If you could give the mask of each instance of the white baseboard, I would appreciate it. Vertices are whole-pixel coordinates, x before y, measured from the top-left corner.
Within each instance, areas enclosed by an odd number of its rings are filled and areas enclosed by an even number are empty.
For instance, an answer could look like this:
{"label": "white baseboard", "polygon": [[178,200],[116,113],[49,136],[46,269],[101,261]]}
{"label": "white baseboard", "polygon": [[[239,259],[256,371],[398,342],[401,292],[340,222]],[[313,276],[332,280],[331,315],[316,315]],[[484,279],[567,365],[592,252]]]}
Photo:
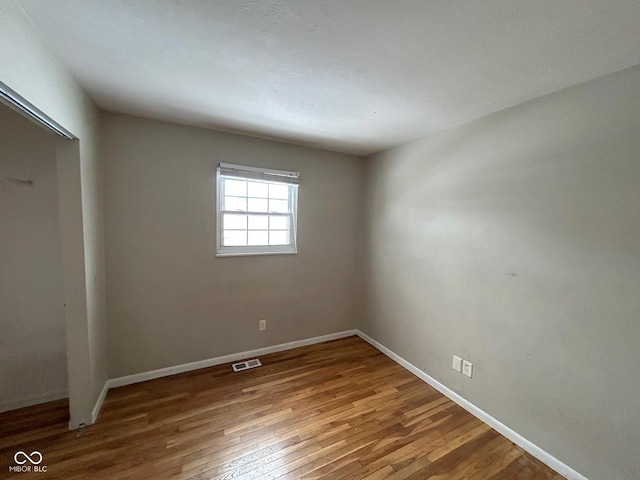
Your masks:
{"label": "white baseboard", "polygon": [[[308,339],[296,341],[257,349],[213,358],[180,365],[145,372],[107,380],[106,388],[113,388],[141,382],[186,372],[236,361],[291,349],[357,335],[358,330],[349,330],[341,332],[319,336]],[[96,410],[95,414],[96,418],[98,413]]]}
{"label": "white baseboard", "polygon": [[31,395],[19,398],[14,398],[0,401],[0,413],[21,408],[57,400],[68,398],[68,389],[61,389],[48,392]]}
{"label": "white baseboard", "polygon": [[444,395],[504,436],[530,454],[569,480],[586,480],[588,479],[544,450],[520,435],[464,398],[430,376],[383,345],[357,329],[357,335],[371,345]]}
{"label": "white baseboard", "polygon": [[92,411],[92,423],[95,423],[105,398],[108,391],[108,380],[103,387],[103,388],[100,394]]}
{"label": "white baseboard", "polygon": [[108,389],[132,384],[245,359],[305,346],[356,335],[374,347],[469,412],[484,422],[527,452],[554,470],[570,480],[586,480],[588,479],[544,450],[520,435],[464,398],[430,376],[386,347],[359,330],[350,330],[311,338],[208,359],[156,370],[110,379],[106,383],[92,412],[92,418],[95,423]]}

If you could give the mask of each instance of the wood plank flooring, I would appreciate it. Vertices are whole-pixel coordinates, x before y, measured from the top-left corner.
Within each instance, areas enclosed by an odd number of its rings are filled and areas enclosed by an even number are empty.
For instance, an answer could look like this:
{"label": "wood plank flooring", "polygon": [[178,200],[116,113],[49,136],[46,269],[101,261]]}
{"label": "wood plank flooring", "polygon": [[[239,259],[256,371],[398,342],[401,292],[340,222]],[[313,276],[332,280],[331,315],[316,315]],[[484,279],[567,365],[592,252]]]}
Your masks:
{"label": "wood plank flooring", "polygon": [[[77,432],[67,430],[68,414],[65,400],[0,414],[0,478],[83,479],[309,479],[558,480],[563,478],[386,357],[358,337],[348,338],[263,356],[263,367],[234,374],[228,364],[110,390],[96,424]],[[46,473],[9,473],[8,466],[14,465],[13,456],[17,450],[42,452]]]}

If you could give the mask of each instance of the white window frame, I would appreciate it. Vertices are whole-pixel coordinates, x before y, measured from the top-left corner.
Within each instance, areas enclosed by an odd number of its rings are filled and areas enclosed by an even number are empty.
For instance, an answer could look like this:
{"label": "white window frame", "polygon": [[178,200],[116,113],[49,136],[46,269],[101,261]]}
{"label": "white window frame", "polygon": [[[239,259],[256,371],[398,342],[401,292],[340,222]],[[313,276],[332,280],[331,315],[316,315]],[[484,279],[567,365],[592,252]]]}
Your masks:
{"label": "white window frame", "polygon": [[[298,192],[299,172],[286,171],[223,163],[217,167],[216,180],[216,187],[217,191],[216,200],[216,257],[232,256],[264,255],[283,254],[297,254],[297,214]],[[251,215],[281,215],[290,217],[290,243],[286,245],[234,246],[223,246],[223,239],[224,232],[223,223],[223,213],[243,213],[238,211],[226,211],[222,210],[225,195],[223,178],[270,183],[285,184],[289,186],[289,212],[278,214],[271,212],[245,212]],[[221,174],[221,168],[225,173]]]}

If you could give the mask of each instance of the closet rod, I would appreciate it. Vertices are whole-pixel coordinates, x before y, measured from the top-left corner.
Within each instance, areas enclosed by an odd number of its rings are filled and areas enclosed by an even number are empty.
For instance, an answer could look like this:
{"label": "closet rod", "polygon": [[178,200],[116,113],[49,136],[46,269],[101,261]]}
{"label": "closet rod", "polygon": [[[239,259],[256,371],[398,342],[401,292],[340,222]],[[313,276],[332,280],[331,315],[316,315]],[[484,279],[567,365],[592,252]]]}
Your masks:
{"label": "closet rod", "polygon": [[33,182],[30,180],[25,180],[13,177],[6,176],[4,175],[0,175],[0,177],[13,182],[22,184],[33,185]]}

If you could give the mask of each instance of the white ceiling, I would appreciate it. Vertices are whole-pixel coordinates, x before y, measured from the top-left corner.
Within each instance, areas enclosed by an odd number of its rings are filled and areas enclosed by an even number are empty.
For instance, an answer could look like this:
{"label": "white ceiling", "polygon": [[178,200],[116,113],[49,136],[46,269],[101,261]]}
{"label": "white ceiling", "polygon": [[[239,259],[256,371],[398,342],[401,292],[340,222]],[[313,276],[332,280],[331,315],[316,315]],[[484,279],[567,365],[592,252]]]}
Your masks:
{"label": "white ceiling", "polygon": [[98,106],[107,110],[256,135],[362,155],[372,153],[436,131],[462,123],[551,92],[640,63],[640,0],[301,0],[15,0]]}

